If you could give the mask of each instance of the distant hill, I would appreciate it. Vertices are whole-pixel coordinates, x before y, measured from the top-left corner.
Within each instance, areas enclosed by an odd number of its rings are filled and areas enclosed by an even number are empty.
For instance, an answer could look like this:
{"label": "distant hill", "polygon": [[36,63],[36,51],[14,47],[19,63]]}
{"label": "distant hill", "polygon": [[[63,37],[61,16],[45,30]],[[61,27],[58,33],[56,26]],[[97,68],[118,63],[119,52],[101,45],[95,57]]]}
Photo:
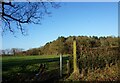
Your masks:
{"label": "distant hill", "polygon": [[119,44],[118,37],[109,36],[105,37],[89,36],[90,37],[86,36],[72,36],[66,37],[60,36],[62,37],[58,37],[56,40],[49,42],[48,42],[43,46],[39,48],[35,48],[27,50],[25,53],[28,55],[59,55],[60,53],[63,54],[72,54],[72,48],[73,38],[76,38],[77,44],[77,51],[78,55],[80,53],[80,49],[85,48],[91,48],[106,47],[114,47],[119,46]]}

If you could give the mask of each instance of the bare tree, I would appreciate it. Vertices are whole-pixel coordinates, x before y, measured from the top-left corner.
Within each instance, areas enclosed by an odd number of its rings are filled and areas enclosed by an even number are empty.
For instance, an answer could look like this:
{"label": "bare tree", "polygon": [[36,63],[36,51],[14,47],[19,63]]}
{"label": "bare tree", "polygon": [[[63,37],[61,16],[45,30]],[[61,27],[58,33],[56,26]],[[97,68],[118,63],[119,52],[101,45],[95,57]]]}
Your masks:
{"label": "bare tree", "polygon": [[59,3],[51,2],[0,2],[1,8],[2,8],[1,13],[0,12],[3,27],[2,28],[2,32],[9,31],[13,33],[17,30],[22,31],[20,32],[24,35],[26,33],[25,28],[23,25],[26,24],[32,24],[30,23],[37,24],[41,24],[41,20],[45,15],[49,15],[51,14],[50,9],[53,8],[58,8],[60,7]]}
{"label": "bare tree", "polygon": [[19,48],[12,48],[11,50],[11,54],[16,55],[23,51],[23,49]]}
{"label": "bare tree", "polygon": [[1,54],[4,55],[5,55],[5,50],[1,50]]}

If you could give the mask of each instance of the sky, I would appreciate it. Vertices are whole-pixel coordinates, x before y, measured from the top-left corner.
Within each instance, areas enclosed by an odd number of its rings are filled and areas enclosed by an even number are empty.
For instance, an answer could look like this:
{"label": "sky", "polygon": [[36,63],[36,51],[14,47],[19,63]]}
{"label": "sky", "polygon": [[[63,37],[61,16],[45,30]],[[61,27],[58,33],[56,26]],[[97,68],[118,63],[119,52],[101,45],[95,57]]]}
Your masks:
{"label": "sky", "polygon": [[10,33],[5,34],[2,38],[2,49],[17,48],[22,48],[25,50],[27,50],[31,48],[36,48],[44,45],[48,42],[55,40],[60,36],[68,37],[69,36],[99,36],[118,36],[118,3],[116,2],[66,2],[64,3],[62,2],[60,3],[61,7],[57,9],[51,9],[52,15],[50,16],[45,16],[43,20],[41,21],[42,23],[41,25],[37,25],[31,24],[25,26],[28,30],[28,35],[26,36],[24,36],[19,33],[15,37]]}

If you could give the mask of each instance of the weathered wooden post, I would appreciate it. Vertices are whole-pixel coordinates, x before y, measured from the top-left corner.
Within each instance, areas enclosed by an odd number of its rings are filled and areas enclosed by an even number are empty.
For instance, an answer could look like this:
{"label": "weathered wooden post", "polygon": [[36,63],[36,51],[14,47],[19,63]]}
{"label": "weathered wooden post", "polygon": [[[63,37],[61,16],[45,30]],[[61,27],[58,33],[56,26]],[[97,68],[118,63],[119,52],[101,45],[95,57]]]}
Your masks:
{"label": "weathered wooden post", "polygon": [[62,55],[60,53],[60,77],[62,77]]}
{"label": "weathered wooden post", "polygon": [[74,37],[73,42],[73,68],[74,68],[73,72],[76,73],[76,72],[79,73],[79,69],[77,65],[77,61],[76,48],[76,39]]}
{"label": "weathered wooden post", "polygon": [[71,61],[67,60],[67,73],[69,76],[70,72],[70,62]]}
{"label": "weathered wooden post", "polygon": [[73,42],[73,72],[70,76],[69,79],[79,80],[80,76],[79,69],[77,64],[77,60],[76,49],[76,39],[74,37]]}

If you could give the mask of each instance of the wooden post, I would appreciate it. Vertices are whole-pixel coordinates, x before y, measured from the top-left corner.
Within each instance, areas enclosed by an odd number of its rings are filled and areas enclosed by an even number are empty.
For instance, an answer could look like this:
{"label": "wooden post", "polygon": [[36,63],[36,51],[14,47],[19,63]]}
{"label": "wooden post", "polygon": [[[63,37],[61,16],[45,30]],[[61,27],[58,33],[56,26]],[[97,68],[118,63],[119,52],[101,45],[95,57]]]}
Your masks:
{"label": "wooden post", "polygon": [[78,72],[79,70],[77,66],[77,62],[76,49],[76,41],[74,37],[73,44],[73,65],[74,71],[72,72]]}
{"label": "wooden post", "polygon": [[67,60],[67,73],[69,76],[70,72],[70,62],[71,61]]}
{"label": "wooden post", "polygon": [[78,80],[80,77],[79,68],[77,64],[77,60],[76,49],[76,39],[74,37],[73,42],[73,73],[70,75],[69,79]]}
{"label": "wooden post", "polygon": [[60,53],[60,77],[62,77],[62,55]]}

